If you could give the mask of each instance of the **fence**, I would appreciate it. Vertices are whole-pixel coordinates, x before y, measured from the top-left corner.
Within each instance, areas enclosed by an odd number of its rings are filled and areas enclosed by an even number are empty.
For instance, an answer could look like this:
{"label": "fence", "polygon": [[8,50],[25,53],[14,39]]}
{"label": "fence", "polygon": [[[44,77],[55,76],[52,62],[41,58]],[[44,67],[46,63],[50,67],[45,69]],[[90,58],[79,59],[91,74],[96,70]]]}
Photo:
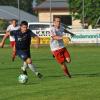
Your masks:
{"label": "fence", "polygon": [[[100,29],[71,29],[70,31],[74,33],[76,35],[72,37],[68,34],[66,34],[66,36],[62,39],[64,39],[64,43],[66,44],[71,43],[71,44],[78,43],[100,43]],[[40,34],[40,44],[49,44],[50,40],[50,34],[46,35],[44,33],[41,37],[41,31]],[[36,42],[36,41],[33,37],[32,39],[32,44],[35,44]],[[0,33],[0,37],[2,37],[4,35],[4,31],[1,32],[0,30],[1,35]],[[39,33],[38,34],[39,36]]]}
{"label": "fence", "polygon": [[75,30],[70,30],[76,35],[74,37],[70,37],[71,39],[71,43],[100,43],[100,29],[73,29]]}

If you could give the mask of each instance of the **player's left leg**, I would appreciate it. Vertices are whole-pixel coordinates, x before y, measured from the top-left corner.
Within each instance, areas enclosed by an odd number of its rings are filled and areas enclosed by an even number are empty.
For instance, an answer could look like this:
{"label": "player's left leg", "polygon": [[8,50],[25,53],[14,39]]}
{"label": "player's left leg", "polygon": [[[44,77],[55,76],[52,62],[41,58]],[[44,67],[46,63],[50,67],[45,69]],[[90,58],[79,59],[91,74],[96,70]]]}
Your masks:
{"label": "player's left leg", "polygon": [[16,50],[15,45],[16,45],[15,41],[11,41],[10,44],[10,45],[12,49],[12,61],[14,61],[16,56]]}
{"label": "player's left leg", "polygon": [[71,77],[71,76],[68,70],[66,63],[64,62],[65,63],[61,63],[61,67],[63,71],[65,76],[67,76],[68,75],[70,79]]}
{"label": "player's left leg", "polygon": [[70,55],[67,49],[65,47],[63,53],[63,54],[65,58],[64,64],[62,66],[63,69],[65,74],[67,74],[71,79],[71,76],[68,70],[66,62],[68,63],[72,62],[71,61]]}
{"label": "player's left leg", "polygon": [[39,77],[40,78],[42,78],[42,74],[41,74],[36,70],[36,66],[32,64],[32,62],[31,58],[28,58],[27,57],[26,62],[28,65],[28,66],[32,71],[33,73],[34,71],[35,75]]}

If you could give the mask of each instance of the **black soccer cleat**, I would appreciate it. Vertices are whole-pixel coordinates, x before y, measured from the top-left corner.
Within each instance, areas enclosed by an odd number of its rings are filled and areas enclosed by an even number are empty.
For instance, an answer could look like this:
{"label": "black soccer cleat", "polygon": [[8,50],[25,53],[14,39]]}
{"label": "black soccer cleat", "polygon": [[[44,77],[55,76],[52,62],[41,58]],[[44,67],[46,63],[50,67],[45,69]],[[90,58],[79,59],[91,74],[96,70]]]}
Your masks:
{"label": "black soccer cleat", "polygon": [[14,62],[15,58],[13,56],[12,58],[12,62]]}
{"label": "black soccer cleat", "polygon": [[69,78],[72,78],[71,75],[68,75]]}
{"label": "black soccer cleat", "polygon": [[27,75],[27,71],[26,70],[21,72],[24,73],[22,74]]}
{"label": "black soccer cleat", "polygon": [[41,73],[37,73],[37,77],[41,79],[43,76]]}

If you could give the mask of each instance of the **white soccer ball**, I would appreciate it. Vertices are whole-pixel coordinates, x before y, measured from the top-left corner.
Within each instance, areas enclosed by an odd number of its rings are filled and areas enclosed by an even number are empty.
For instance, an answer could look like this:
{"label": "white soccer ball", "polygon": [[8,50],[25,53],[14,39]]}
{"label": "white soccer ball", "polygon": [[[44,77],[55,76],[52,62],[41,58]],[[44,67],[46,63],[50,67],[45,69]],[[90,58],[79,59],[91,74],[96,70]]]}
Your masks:
{"label": "white soccer ball", "polygon": [[28,79],[28,76],[23,74],[22,74],[20,75],[19,75],[18,79],[19,83],[23,84],[27,83]]}

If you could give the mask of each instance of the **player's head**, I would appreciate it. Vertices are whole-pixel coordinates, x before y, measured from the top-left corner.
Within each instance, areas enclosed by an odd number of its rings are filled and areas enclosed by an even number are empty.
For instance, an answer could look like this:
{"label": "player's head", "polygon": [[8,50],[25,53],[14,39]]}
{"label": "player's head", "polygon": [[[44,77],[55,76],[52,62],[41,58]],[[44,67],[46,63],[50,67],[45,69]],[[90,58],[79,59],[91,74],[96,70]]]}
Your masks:
{"label": "player's head", "polygon": [[59,16],[55,16],[53,20],[53,24],[54,26],[59,28],[61,23],[61,18]]}
{"label": "player's head", "polygon": [[23,33],[27,31],[28,29],[28,22],[26,21],[22,21],[20,25],[21,32]]}
{"label": "player's head", "polygon": [[11,22],[11,24],[15,27],[17,24],[17,20],[16,19],[12,19]]}

